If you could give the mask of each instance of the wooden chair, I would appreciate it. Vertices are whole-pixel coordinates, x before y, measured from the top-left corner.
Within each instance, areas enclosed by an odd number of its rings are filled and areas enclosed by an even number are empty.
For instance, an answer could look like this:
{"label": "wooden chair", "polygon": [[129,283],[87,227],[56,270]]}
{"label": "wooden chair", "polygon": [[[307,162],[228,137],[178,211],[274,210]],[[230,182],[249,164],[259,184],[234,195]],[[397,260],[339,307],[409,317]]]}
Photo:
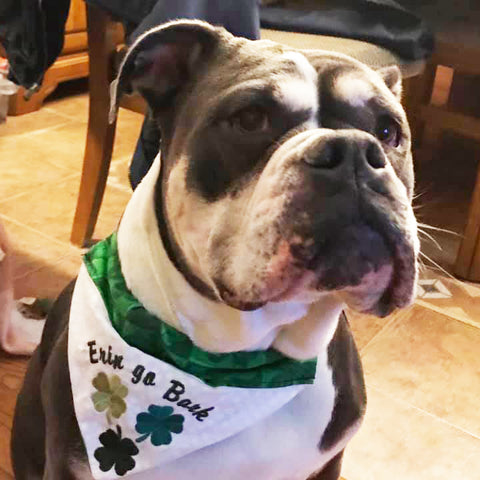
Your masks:
{"label": "wooden chair", "polygon": [[114,33],[114,25],[107,12],[87,4],[87,28],[90,70],[89,81],[89,114],[86,144],[79,192],[71,236],[71,242],[77,245],[84,246],[91,240],[103,197],[109,170],[115,134],[116,122],[109,124],[108,117],[110,101],[109,94],[109,86],[114,77],[114,54],[116,50],[116,45]]}
{"label": "wooden chair", "polygon": [[[109,102],[109,86],[115,75],[115,62],[117,47],[115,40],[115,25],[108,13],[97,7],[87,4],[87,25],[90,67],[89,87],[90,91],[89,117],[85,152],[79,192],[71,235],[71,242],[80,246],[87,246],[91,241],[105,189],[113,147],[116,124],[108,124]],[[317,35],[269,30],[261,30],[262,37],[298,48],[324,49],[348,54],[368,64],[374,68],[395,64],[401,68],[404,79],[418,75],[424,68],[424,62],[405,63],[388,50],[372,44],[356,40]],[[407,86],[407,93],[411,90]],[[134,109],[138,111],[138,104]]]}
{"label": "wooden chair", "polygon": [[[421,143],[424,130],[428,130],[430,141],[439,139],[443,131],[449,130],[468,138],[480,141],[480,118],[449,110],[449,101],[440,106],[432,104],[431,100],[433,90],[440,66],[448,67],[453,70],[453,75],[479,75],[478,88],[480,90],[480,35],[476,38],[465,31],[467,38],[458,29],[455,34],[449,34],[447,28],[439,34],[435,51],[428,64],[423,75],[415,80],[411,98],[410,113],[410,122],[419,145]],[[454,268],[454,274],[461,278],[476,282],[480,281],[480,163],[471,200],[467,220]],[[477,23],[473,28],[479,28]]]}
{"label": "wooden chair", "polygon": [[[71,243],[81,246],[87,246],[91,241],[104,193],[108,175],[113,148],[116,126],[116,122],[109,124],[108,117],[110,105],[110,84],[115,77],[118,60],[118,22],[114,22],[107,12],[95,6],[87,4],[87,21],[88,47],[90,68],[89,83],[89,113],[85,153],[78,197],[71,235]],[[121,106],[140,113],[144,113],[146,108],[143,101],[140,97],[123,99]]]}

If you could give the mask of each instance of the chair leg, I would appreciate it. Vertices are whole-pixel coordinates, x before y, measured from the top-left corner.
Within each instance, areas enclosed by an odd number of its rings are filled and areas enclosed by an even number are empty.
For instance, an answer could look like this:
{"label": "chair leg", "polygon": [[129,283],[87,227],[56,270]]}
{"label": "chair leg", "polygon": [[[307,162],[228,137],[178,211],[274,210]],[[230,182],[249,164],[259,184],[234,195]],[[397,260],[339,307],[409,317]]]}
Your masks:
{"label": "chair leg", "polygon": [[71,242],[80,246],[86,246],[91,240],[96,223],[106,184],[113,147],[116,124],[109,124],[108,118],[110,101],[110,84],[114,77],[113,59],[116,46],[115,42],[114,25],[106,12],[87,3],[87,25],[90,69],[89,82],[89,115],[87,137],[79,192],[71,235]]}
{"label": "chair leg", "polygon": [[472,281],[480,282],[480,167],[479,165],[476,183],[471,200],[467,223],[456,261],[454,273],[461,278]]}

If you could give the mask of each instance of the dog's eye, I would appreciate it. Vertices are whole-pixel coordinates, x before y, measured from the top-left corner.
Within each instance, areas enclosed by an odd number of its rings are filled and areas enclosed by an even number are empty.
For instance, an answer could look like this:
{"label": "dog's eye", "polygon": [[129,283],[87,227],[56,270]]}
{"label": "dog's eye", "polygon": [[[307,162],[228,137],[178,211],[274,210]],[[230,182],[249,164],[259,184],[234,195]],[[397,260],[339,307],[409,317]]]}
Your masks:
{"label": "dog's eye", "polygon": [[395,148],[399,146],[401,138],[401,131],[399,126],[395,120],[389,116],[382,116],[378,121],[375,134],[378,139],[383,143]]}
{"label": "dog's eye", "polygon": [[235,114],[231,119],[232,126],[242,131],[251,133],[265,131],[269,128],[269,119],[267,113],[259,107],[253,106],[251,107],[246,107]]}

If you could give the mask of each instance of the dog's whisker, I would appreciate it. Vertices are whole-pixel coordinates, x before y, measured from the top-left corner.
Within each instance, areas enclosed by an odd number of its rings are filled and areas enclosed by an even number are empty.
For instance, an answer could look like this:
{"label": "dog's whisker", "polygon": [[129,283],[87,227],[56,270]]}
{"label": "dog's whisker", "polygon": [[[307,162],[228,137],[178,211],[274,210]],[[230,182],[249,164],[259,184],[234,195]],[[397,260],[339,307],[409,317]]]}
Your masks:
{"label": "dog's whisker", "polygon": [[423,235],[428,239],[441,251],[443,251],[443,249],[440,244],[433,236],[426,232],[420,229],[418,229],[418,233]]}
{"label": "dog's whisker", "polygon": [[[455,281],[458,281],[455,277],[446,270],[439,264],[429,257],[429,256],[422,252],[420,252],[420,255],[433,264],[436,268],[436,269],[440,271],[449,278]],[[432,267],[424,264],[425,265],[427,269]]]}
{"label": "dog's whisker", "polygon": [[424,196],[427,192],[426,190],[424,191],[418,192],[414,194],[412,199],[414,200],[412,201],[416,201],[419,198]]}
{"label": "dog's whisker", "polygon": [[424,262],[420,259],[419,258],[418,263],[420,273],[424,273],[427,269],[427,267]]}
{"label": "dog's whisker", "polygon": [[427,229],[441,232],[450,234],[458,237],[462,237],[464,236],[460,234],[451,230],[446,229],[434,226],[420,222],[417,222],[417,226]]}

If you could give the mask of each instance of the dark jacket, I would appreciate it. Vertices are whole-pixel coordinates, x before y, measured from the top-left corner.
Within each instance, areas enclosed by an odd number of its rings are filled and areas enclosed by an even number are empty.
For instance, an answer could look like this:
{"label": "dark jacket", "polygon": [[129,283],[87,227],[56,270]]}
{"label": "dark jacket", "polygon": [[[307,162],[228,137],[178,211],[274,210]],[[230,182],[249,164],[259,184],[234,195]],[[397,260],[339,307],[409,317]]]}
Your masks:
{"label": "dark jacket", "polygon": [[[433,37],[424,23],[393,0],[322,0],[322,10],[307,8],[317,3],[313,0],[297,1],[299,7],[287,9],[281,6],[264,6],[259,8],[260,0],[87,0],[87,2],[110,11],[115,18],[124,22],[129,32],[136,30],[134,36],[152,25],[177,17],[199,18],[224,26],[232,33],[250,38],[258,38],[259,26],[278,29],[340,36],[369,41],[386,47],[405,60],[416,60],[428,57],[433,49]],[[64,28],[71,0],[0,0],[0,40],[6,51],[11,67],[10,78],[16,83],[31,88],[41,84],[45,71],[55,60],[63,48]]]}
{"label": "dark jacket", "polygon": [[16,83],[29,89],[42,83],[44,74],[48,68],[56,59],[63,48],[65,23],[69,12],[70,0],[21,0],[0,0],[0,41],[6,52],[10,65],[10,73],[9,78]]}

